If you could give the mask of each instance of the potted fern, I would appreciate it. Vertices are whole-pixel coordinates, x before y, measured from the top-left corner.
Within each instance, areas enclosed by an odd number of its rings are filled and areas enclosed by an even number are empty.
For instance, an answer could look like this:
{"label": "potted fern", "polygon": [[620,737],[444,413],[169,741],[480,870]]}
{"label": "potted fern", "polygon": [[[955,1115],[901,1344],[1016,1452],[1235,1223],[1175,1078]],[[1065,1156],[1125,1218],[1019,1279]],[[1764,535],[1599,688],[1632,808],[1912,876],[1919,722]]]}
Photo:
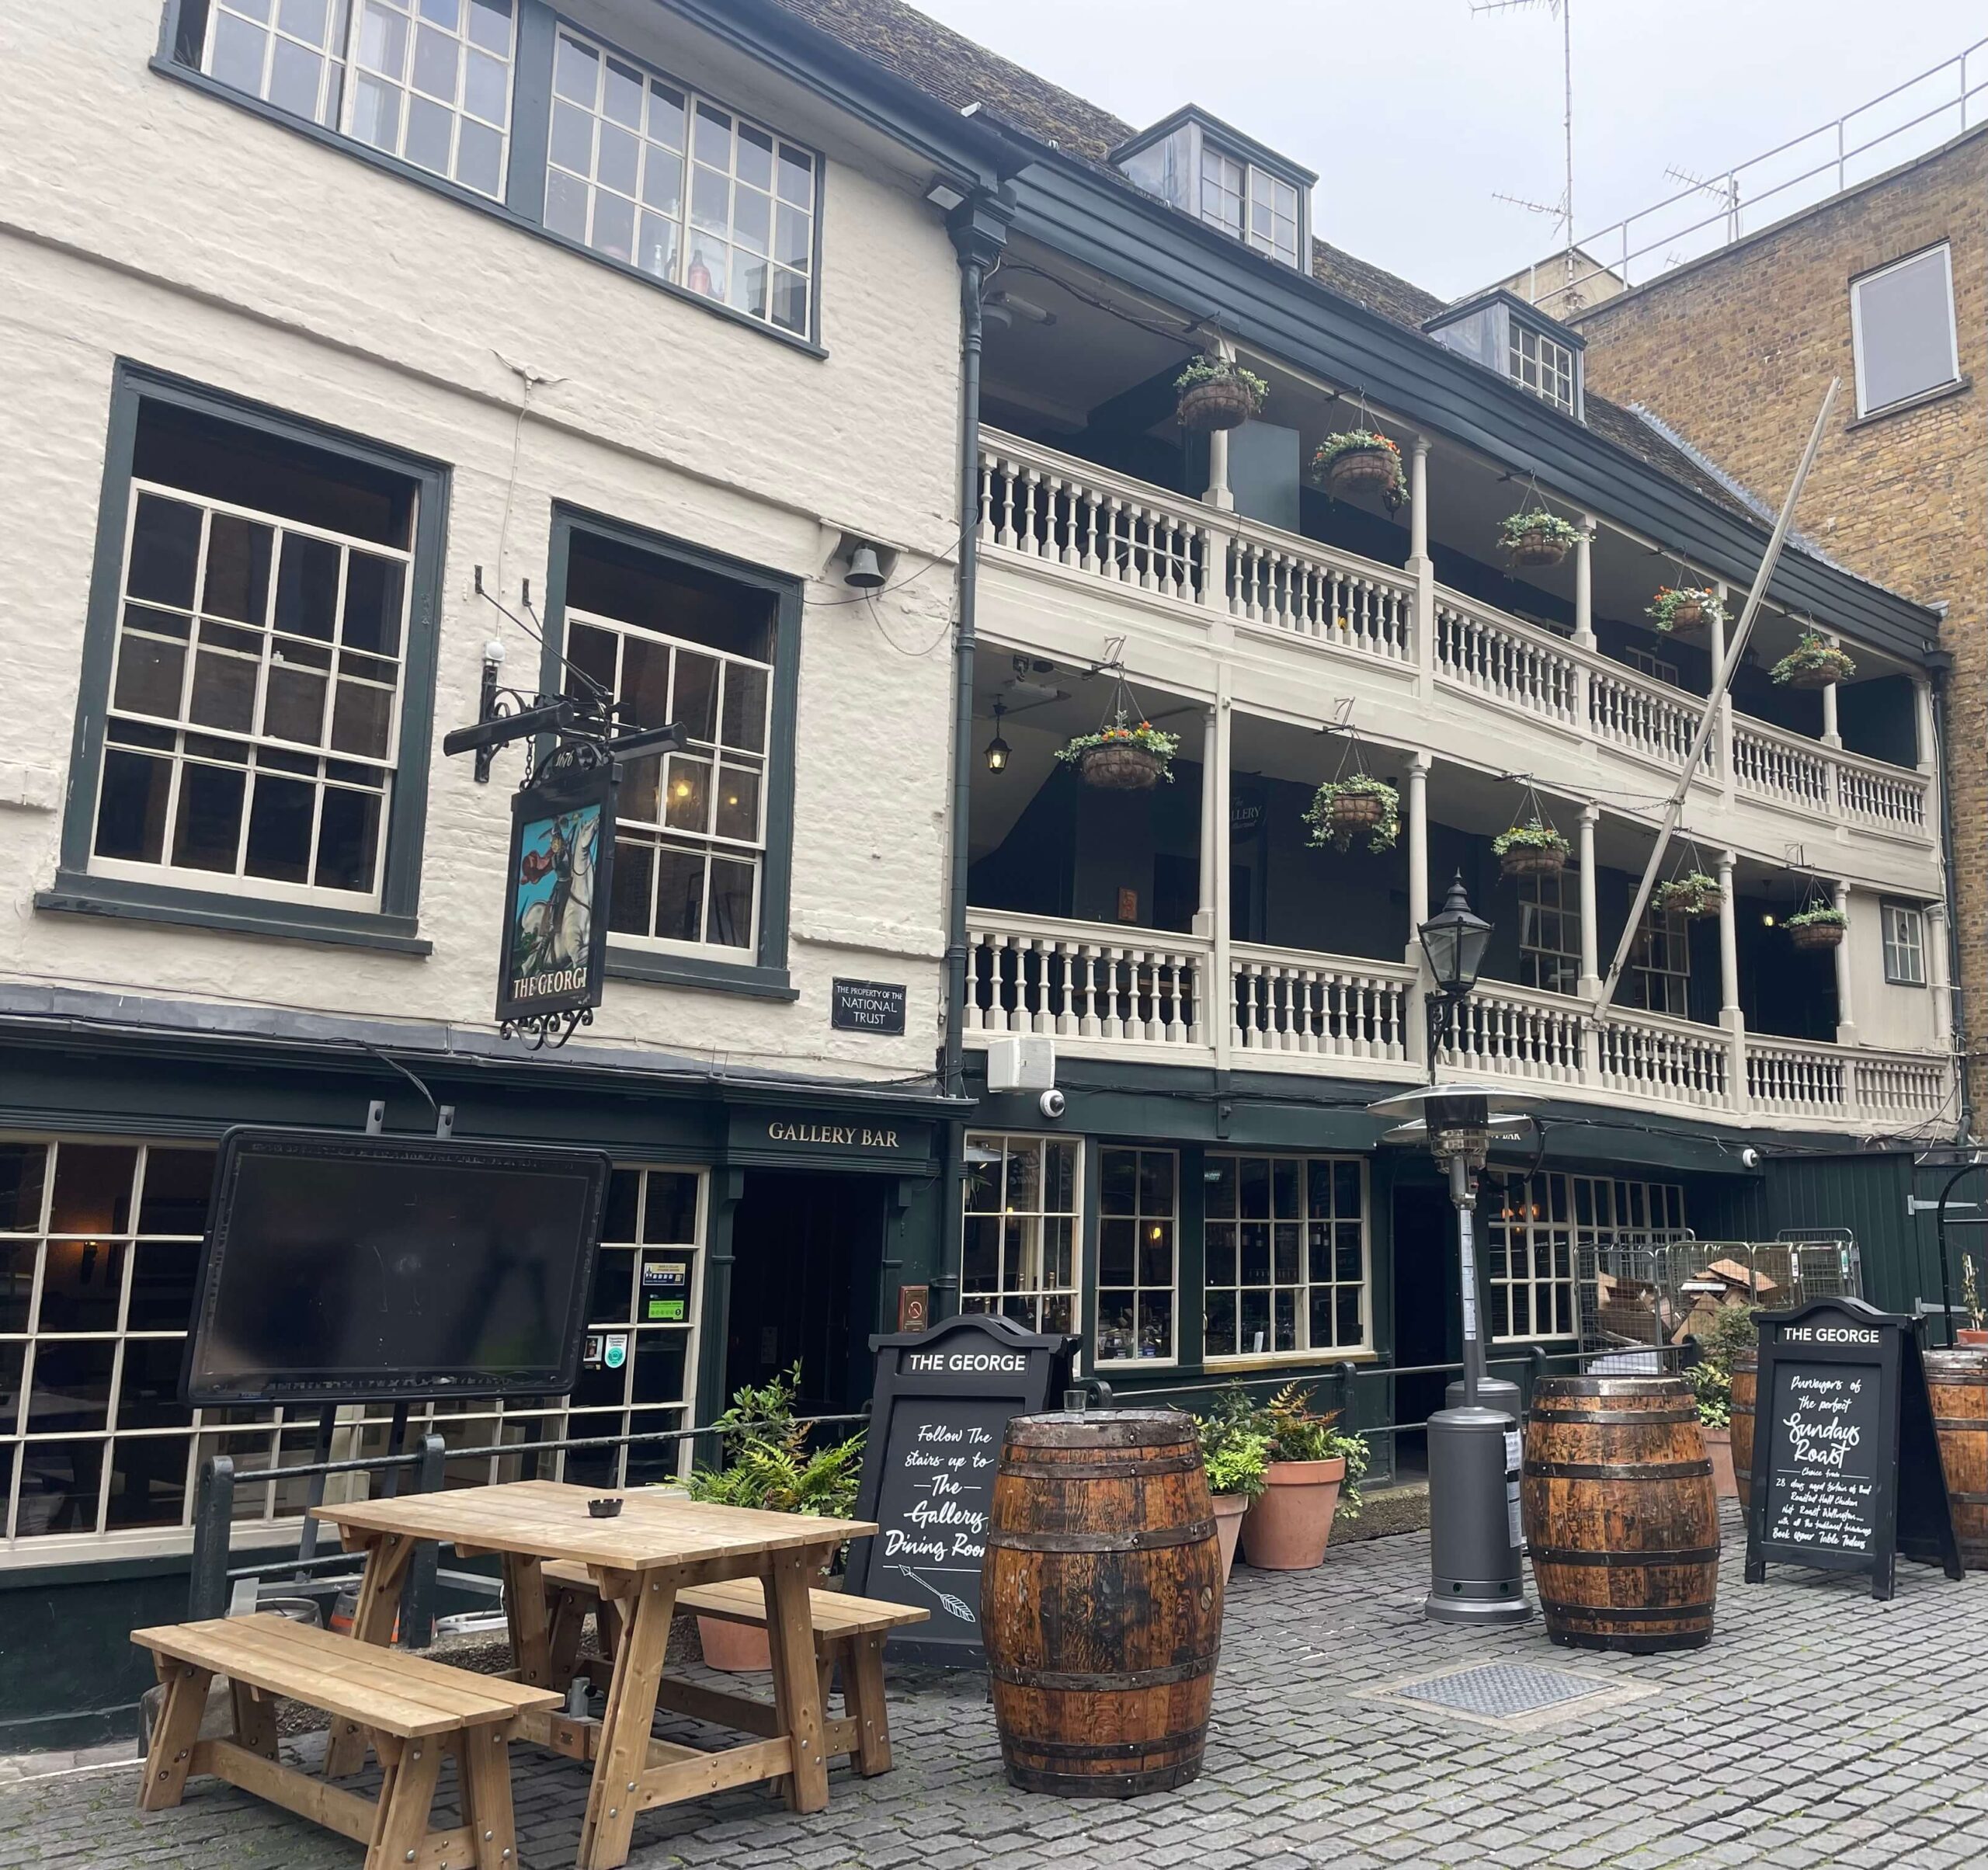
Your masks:
{"label": "potted fern", "polygon": [[1562,563],[1578,539],[1579,531],[1569,521],[1541,509],[1513,513],[1501,522],[1498,540],[1515,565],[1548,567]]}
{"label": "potted fern", "polygon": [[1311,829],[1309,843],[1313,848],[1329,845],[1340,852],[1347,851],[1356,833],[1367,832],[1368,851],[1378,853],[1395,848],[1399,832],[1399,791],[1392,784],[1362,772],[1320,784],[1303,815]]}
{"label": "potted fern", "polygon": [[1259,414],[1270,389],[1267,381],[1229,360],[1205,353],[1193,360],[1174,381],[1178,397],[1176,419],[1182,426],[1203,432],[1226,430],[1239,427]]}
{"label": "potted fern", "polygon": [[1825,642],[1819,634],[1806,632],[1795,648],[1774,664],[1770,675],[1775,683],[1805,689],[1829,687],[1854,675],[1855,661],[1840,648]]}
{"label": "potted fern", "polygon": [[1269,1434],[1255,1423],[1255,1409],[1239,1385],[1221,1394],[1209,1415],[1195,1418],[1214,1508],[1225,1581],[1232,1570],[1245,1514],[1265,1490],[1273,1444]]}
{"label": "potted fern", "polygon": [[[865,1434],[809,1451],[809,1424],[794,1420],[801,1368],[798,1362],[763,1387],[745,1386],[733,1394],[731,1406],[713,1423],[720,1440],[721,1466],[695,1469],[686,1482],[686,1491],[694,1501],[810,1516],[846,1518],[853,1514],[860,1477]],[[770,1642],[765,1627],[700,1617],[697,1621],[705,1662],[714,1668],[733,1674],[771,1669]]]}
{"label": "potted fern", "polygon": [[1311,464],[1314,474],[1323,479],[1330,494],[1338,499],[1364,488],[1376,492],[1392,508],[1407,498],[1407,486],[1398,443],[1384,433],[1364,426],[1326,436],[1314,454]]}
{"label": "potted fern", "polygon": [[1723,905],[1723,891],[1716,879],[1701,871],[1691,871],[1658,884],[1651,895],[1651,909],[1659,913],[1678,916],[1687,919],[1699,919],[1717,915]]}
{"label": "potted fern", "polygon": [[1709,623],[1726,621],[1726,613],[1713,591],[1702,587],[1660,587],[1645,612],[1660,631],[1677,635],[1694,634]]}
{"label": "potted fern", "polygon": [[1552,874],[1566,867],[1570,849],[1567,839],[1555,829],[1536,818],[1524,824],[1515,825],[1493,839],[1492,849],[1500,861],[1502,874],[1507,877]]}
{"label": "potted fern", "polygon": [[1075,766],[1084,783],[1106,790],[1144,790],[1151,788],[1161,780],[1172,781],[1171,763],[1179,744],[1178,738],[1142,720],[1134,725],[1122,719],[1093,733],[1074,738],[1055,756],[1059,761]]}
{"label": "potted fern", "polygon": [[1241,1541],[1244,1559],[1254,1568],[1283,1570],[1313,1569],[1322,1563],[1336,1516],[1355,1517],[1361,1507],[1355,1482],[1366,1470],[1369,1452],[1363,1438],[1336,1431],[1337,1412],[1319,1416],[1309,1411],[1310,1392],[1295,1383],[1286,1386],[1251,1418],[1270,1444],[1263,1491],[1244,1517]]}
{"label": "potted fern", "polygon": [[1844,912],[1832,905],[1816,903],[1785,917],[1783,924],[1795,948],[1804,950],[1832,949],[1842,945],[1848,921]]}

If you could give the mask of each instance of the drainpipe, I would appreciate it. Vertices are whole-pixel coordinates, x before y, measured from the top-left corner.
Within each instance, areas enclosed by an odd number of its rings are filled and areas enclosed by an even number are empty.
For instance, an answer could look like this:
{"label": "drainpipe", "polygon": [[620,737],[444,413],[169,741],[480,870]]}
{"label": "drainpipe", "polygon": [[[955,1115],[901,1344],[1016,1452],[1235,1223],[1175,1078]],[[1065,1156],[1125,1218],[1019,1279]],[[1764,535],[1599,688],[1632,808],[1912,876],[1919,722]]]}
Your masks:
{"label": "drainpipe", "polygon": [[[1004,249],[1013,209],[995,195],[982,192],[962,203],[947,216],[947,228],[958,255],[961,273],[961,371],[958,596],[945,963],[945,1017],[940,1073],[942,1092],[952,1097],[963,1094],[969,849],[979,474],[978,441],[982,346],[982,296],[988,273]],[[942,1260],[933,1283],[933,1322],[955,1310],[963,1241],[962,1201],[966,1124],[956,1117],[947,1125],[946,1159],[942,1181]]]}
{"label": "drainpipe", "polygon": [[1946,756],[1948,742],[1948,686],[1944,669],[1933,670],[1934,731],[1937,743],[1932,752],[1934,781],[1939,790],[1943,894],[1946,908],[1945,937],[1948,947],[1947,966],[1952,1046],[1958,1078],[1958,1111],[1955,1140],[1965,1141],[1973,1130],[1969,1081],[1969,1042],[1960,961],[1951,792]]}

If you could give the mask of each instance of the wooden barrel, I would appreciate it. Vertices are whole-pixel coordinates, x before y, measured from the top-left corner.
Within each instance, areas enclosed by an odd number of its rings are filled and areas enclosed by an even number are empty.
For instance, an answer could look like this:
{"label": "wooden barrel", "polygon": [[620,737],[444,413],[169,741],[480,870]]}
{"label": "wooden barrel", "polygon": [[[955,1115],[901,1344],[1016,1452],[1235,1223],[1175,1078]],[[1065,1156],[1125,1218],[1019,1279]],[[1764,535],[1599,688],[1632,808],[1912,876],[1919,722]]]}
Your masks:
{"label": "wooden barrel", "polygon": [[1730,1448],[1737,1490],[1743,1511],[1750,1511],[1751,1474],[1757,1374],[1757,1351],[1752,1349],[1739,1351],[1732,1361],[1729,1417]]}
{"label": "wooden barrel", "polygon": [[1988,1571],[1988,1351],[1941,1348],[1925,1352],[1924,1361],[1935,1428],[1955,1533],[1963,1564],[1970,1569]]}
{"label": "wooden barrel", "polygon": [[1639,1653],[1702,1646],[1712,1635],[1720,1534],[1712,1473],[1692,1397],[1678,1378],[1591,1376],[1542,1378],[1534,1384],[1524,1440],[1521,1496],[1524,1528],[1549,1636],[1561,1645]]}
{"label": "wooden barrel", "polygon": [[1010,1422],[993,1490],[983,1571],[983,1635],[1006,1771],[1017,1788],[1070,1796],[1126,1797],[1175,1788],[1193,1780],[1201,1768],[1219,1647],[1224,1585],[1213,1508],[1192,1420],[1173,1409],[1128,1409],[1019,1417]]}

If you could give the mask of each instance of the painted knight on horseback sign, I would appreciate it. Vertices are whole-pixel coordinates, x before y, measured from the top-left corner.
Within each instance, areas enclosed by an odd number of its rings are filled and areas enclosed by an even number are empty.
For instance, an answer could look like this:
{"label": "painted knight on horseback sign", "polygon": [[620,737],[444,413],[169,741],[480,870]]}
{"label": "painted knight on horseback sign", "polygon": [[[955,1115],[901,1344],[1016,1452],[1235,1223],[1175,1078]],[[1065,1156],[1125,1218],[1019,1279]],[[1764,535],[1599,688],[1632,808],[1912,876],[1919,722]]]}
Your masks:
{"label": "painted knight on horseback sign", "polygon": [[615,770],[607,759],[562,758],[569,750],[562,747],[515,796],[502,940],[502,965],[497,998],[497,1018],[508,1026],[545,1029],[543,1020],[565,1023],[566,1016],[586,1013],[600,1002],[604,968],[609,878],[613,842]]}

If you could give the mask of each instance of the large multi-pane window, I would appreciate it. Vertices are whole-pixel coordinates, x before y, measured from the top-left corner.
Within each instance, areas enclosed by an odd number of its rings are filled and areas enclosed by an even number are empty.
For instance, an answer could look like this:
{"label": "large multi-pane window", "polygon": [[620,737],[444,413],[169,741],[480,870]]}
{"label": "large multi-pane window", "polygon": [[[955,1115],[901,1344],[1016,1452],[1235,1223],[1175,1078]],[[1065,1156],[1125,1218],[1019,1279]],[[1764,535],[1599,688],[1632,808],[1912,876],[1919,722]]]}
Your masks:
{"label": "large multi-pane window", "polygon": [[809,325],[816,175],[813,155],[765,128],[562,26],[558,35],[544,212],[546,226],[609,255],[794,333],[805,332]]}
{"label": "large multi-pane window", "polygon": [[1509,326],[1507,373],[1513,380],[1547,401],[1572,414],[1576,412],[1576,354],[1572,348],[1514,318]]}
{"label": "large multi-pane window", "polygon": [[377,902],[399,741],[416,503],[412,488],[148,404],[140,414],[116,600],[116,635],[89,864],[96,874],[182,881],[361,909]]}
{"label": "large multi-pane window", "polygon": [[1201,157],[1201,217],[1256,248],[1293,266],[1299,264],[1298,236],[1299,196],[1298,189],[1260,168],[1242,162],[1204,143]]}
{"label": "large multi-pane window", "polygon": [[1927,982],[1925,927],[1923,911],[1913,905],[1886,902],[1881,906],[1885,977],[1888,983],[1923,985]]}
{"label": "large multi-pane window", "polygon": [[1098,1361],[1174,1360],[1178,1211],[1178,1158],[1171,1150],[1105,1147],[1099,1153],[1097,1337]]}
{"label": "large multi-pane window", "polygon": [[1490,1335],[1496,1341],[1573,1338],[1580,1330],[1576,1284],[1581,1277],[1580,1253],[1682,1237],[1685,1225],[1684,1190],[1680,1185],[1548,1173],[1487,1182],[1478,1208],[1484,1232],[1484,1277]]}
{"label": "large multi-pane window", "polygon": [[1572,996],[1578,991],[1580,951],[1579,874],[1571,871],[1524,876],[1519,880],[1521,910],[1521,983],[1538,989]]}
{"label": "large multi-pane window", "polygon": [[1367,1165],[1357,1157],[1208,1155],[1205,1229],[1204,1350],[1209,1359],[1364,1348],[1368,1341]]}
{"label": "large multi-pane window", "polygon": [[1624,981],[1625,1004],[1646,1010],[1682,1018],[1687,1016],[1690,970],[1689,924],[1682,916],[1652,909],[1646,911],[1643,926],[1632,951],[1632,963]]}
{"label": "large multi-pane window", "polygon": [[961,1310],[1002,1314],[1034,1330],[1062,1333],[1076,1330],[1079,1255],[1080,1145],[1076,1141],[1043,1136],[970,1135],[966,1151]]}
{"label": "large multi-pane window", "polygon": [[491,197],[502,196],[512,96],[515,0],[207,0],[200,68],[218,81]]}

